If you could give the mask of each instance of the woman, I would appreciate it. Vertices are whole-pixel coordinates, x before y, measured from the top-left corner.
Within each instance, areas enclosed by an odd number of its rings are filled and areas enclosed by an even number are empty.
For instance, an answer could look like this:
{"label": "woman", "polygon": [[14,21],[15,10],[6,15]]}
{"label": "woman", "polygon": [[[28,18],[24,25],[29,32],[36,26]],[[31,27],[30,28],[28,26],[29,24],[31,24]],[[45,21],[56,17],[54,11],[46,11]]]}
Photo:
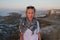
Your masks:
{"label": "woman", "polygon": [[34,7],[35,6],[28,6],[26,10],[26,17],[25,18],[21,18],[23,19],[21,20],[19,25],[21,26],[19,26],[20,32],[20,40],[41,40],[40,32],[39,23],[35,18],[35,11],[36,11]]}

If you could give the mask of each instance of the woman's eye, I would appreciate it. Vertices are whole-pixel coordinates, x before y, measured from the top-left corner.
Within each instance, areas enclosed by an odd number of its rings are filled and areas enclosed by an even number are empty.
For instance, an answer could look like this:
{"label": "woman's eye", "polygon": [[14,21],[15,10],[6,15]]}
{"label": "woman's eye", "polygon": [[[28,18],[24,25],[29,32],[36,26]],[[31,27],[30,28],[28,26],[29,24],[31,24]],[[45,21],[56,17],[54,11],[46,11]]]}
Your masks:
{"label": "woman's eye", "polygon": [[29,12],[29,14],[30,14],[30,13]]}

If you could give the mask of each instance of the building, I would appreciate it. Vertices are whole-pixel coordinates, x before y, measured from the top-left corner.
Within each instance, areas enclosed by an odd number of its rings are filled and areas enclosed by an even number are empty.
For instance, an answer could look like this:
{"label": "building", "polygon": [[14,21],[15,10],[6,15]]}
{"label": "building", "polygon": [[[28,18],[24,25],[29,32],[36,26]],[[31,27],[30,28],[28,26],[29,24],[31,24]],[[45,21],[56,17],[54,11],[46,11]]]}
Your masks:
{"label": "building", "polygon": [[51,12],[51,14],[60,14],[60,9],[52,9]]}

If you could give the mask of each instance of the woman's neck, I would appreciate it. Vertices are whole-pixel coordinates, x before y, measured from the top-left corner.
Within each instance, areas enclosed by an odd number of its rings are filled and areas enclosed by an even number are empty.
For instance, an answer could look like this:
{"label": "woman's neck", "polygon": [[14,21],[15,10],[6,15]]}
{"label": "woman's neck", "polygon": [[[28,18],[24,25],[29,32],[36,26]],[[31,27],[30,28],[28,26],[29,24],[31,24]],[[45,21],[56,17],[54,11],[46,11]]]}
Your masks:
{"label": "woman's neck", "polygon": [[34,20],[32,19],[27,18],[28,21],[31,22]]}
{"label": "woman's neck", "polygon": [[31,23],[33,20],[34,19],[29,19],[28,17],[28,19]]}

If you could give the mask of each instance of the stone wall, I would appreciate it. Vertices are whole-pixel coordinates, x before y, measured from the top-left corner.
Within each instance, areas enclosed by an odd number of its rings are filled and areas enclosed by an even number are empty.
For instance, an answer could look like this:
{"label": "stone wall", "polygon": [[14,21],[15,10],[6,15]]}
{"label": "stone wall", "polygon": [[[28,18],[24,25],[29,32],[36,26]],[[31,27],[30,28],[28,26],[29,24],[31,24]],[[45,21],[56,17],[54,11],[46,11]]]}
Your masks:
{"label": "stone wall", "polygon": [[50,26],[48,28],[48,26],[44,28],[41,29],[41,35],[43,40],[60,40],[60,25],[52,25]]}

